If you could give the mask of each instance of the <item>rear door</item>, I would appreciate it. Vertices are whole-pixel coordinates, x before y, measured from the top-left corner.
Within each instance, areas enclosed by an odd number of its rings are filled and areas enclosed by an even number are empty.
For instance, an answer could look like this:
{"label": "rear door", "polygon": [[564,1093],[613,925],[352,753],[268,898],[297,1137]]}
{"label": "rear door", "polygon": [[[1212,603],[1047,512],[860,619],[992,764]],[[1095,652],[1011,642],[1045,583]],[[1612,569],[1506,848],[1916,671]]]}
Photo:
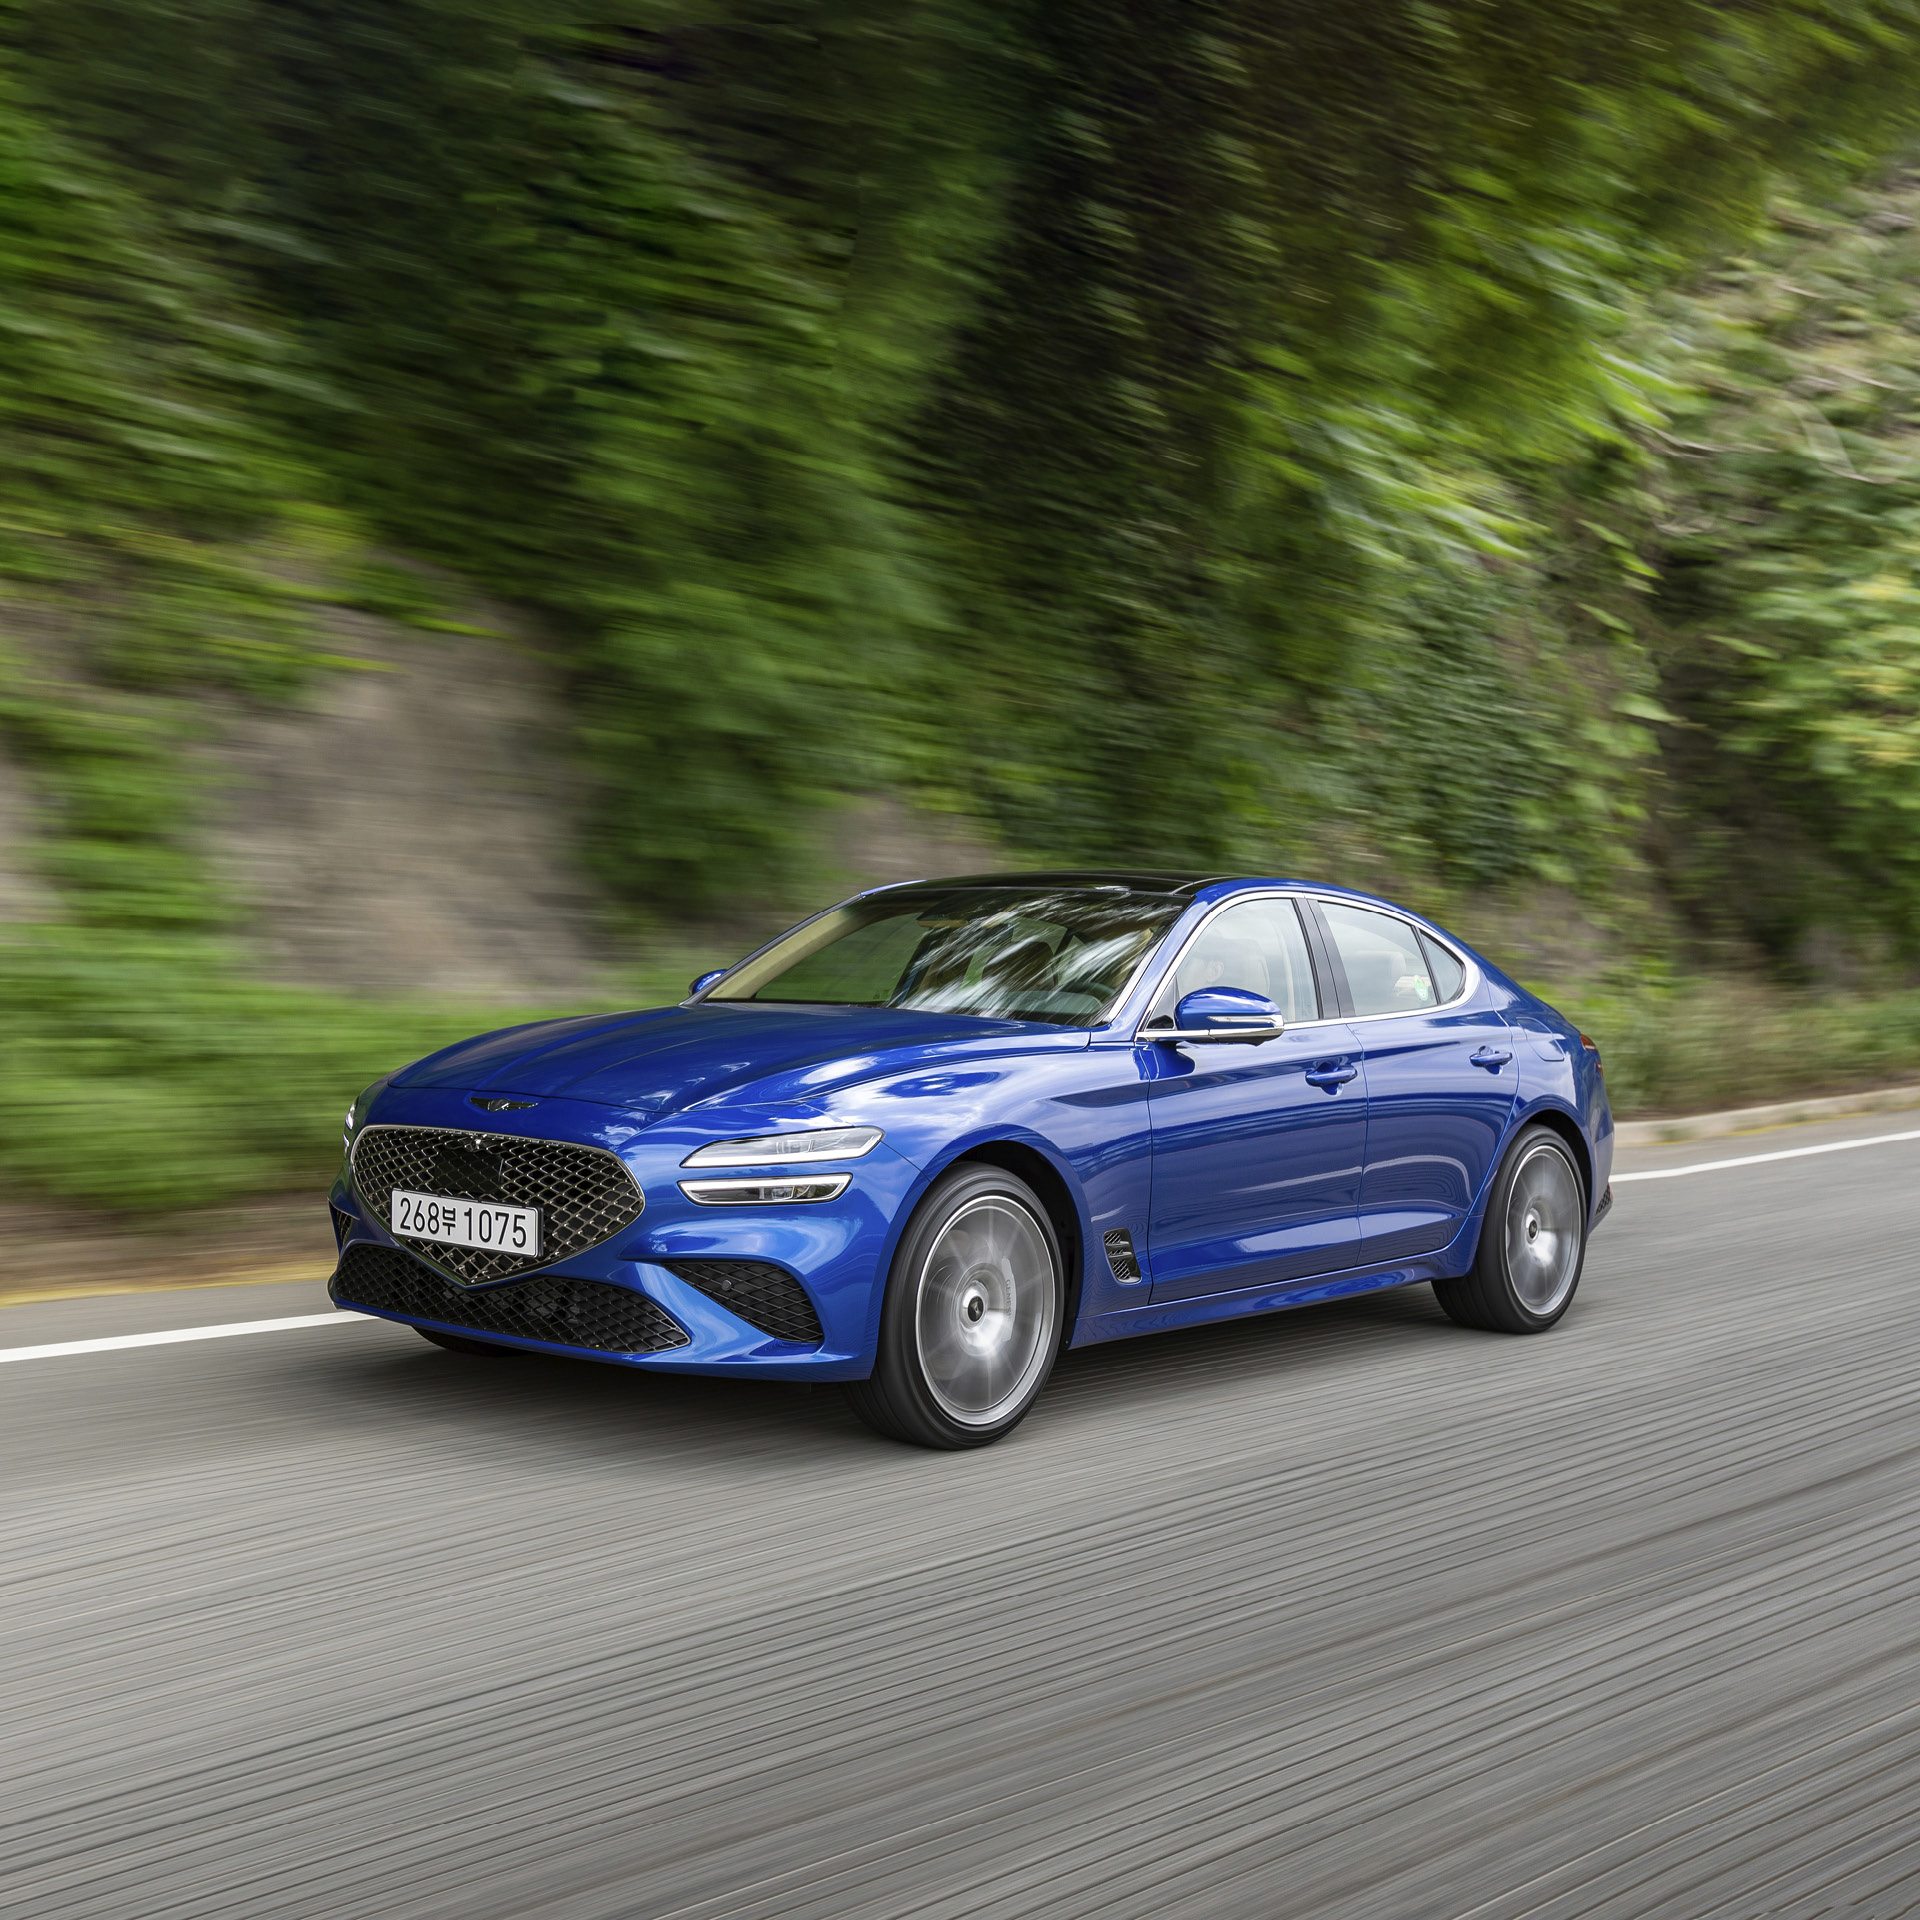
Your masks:
{"label": "rear door", "polygon": [[1247,1290],[1354,1266],[1359,1256],[1358,1204],[1366,1119],[1366,1085],[1354,1035],[1344,1022],[1322,1020],[1321,995],[1300,911],[1291,895],[1263,895],[1231,902],[1201,928],[1177,962],[1141,1033],[1171,1025],[1179,997],[1204,986],[1240,987],[1265,994],[1278,1005],[1289,1026],[1280,1039],[1260,1043],[1151,1043],[1140,1046],[1153,1133],[1149,1254],[1154,1303]]}
{"label": "rear door", "polygon": [[1513,1036],[1465,959],[1393,913],[1324,898],[1314,904],[1341,977],[1345,1004],[1363,1051],[1368,1096],[1367,1139],[1359,1199],[1360,1259],[1365,1265],[1380,1265],[1444,1248],[1460,1233],[1490,1172],[1518,1096]]}

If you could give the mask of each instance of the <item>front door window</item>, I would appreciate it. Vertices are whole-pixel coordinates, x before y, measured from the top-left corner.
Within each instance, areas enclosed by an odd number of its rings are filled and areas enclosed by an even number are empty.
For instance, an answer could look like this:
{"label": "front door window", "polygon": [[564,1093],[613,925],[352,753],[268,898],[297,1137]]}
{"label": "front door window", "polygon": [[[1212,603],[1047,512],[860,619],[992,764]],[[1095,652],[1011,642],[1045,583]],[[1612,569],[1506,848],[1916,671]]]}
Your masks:
{"label": "front door window", "polygon": [[1175,1007],[1185,994],[1207,987],[1227,987],[1257,992],[1274,1001],[1288,1025],[1317,1019],[1320,1011],[1310,957],[1298,912],[1290,898],[1263,898],[1229,907],[1209,922],[1185,953],[1156,1001],[1152,1017],[1171,1023]]}

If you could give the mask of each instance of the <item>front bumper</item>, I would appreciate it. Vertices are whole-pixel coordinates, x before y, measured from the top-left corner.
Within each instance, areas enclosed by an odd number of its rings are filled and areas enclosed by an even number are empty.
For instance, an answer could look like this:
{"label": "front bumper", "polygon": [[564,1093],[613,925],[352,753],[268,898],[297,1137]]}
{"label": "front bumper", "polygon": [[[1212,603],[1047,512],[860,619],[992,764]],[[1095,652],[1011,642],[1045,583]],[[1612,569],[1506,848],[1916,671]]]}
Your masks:
{"label": "front bumper", "polygon": [[[548,1099],[529,1112],[480,1115],[456,1092],[424,1090],[383,1097],[375,1115],[380,1123],[503,1132],[610,1148],[625,1160],[646,1198],[642,1215],[606,1241],[532,1273],[468,1287],[452,1285],[389,1232],[343,1169],[331,1196],[341,1260],[331,1290],[338,1304],[408,1324],[470,1334],[512,1346],[658,1371],[812,1380],[861,1379],[871,1372],[882,1277],[891,1258],[893,1226],[916,1187],[917,1170],[883,1145],[847,1165],[854,1175],[845,1193],[827,1203],[715,1208],[691,1203],[679,1190],[680,1163],[693,1147],[717,1136],[715,1119],[642,1126],[633,1116],[587,1103]],[[595,1288],[639,1296],[646,1308],[627,1318],[641,1327],[655,1309],[672,1330],[672,1341],[620,1350],[576,1337],[575,1324],[594,1324]],[[418,1287],[389,1287],[375,1299],[354,1298],[362,1260],[375,1252],[409,1262],[424,1279]],[[757,1131],[755,1116],[733,1113],[723,1123],[728,1135]],[[744,1274],[749,1284],[735,1295],[738,1313],[721,1302],[733,1287],[728,1274]],[[819,1339],[782,1337],[769,1326],[791,1334],[817,1323]],[[768,1267],[792,1283],[785,1301]],[[551,1326],[561,1337],[537,1337]]]}

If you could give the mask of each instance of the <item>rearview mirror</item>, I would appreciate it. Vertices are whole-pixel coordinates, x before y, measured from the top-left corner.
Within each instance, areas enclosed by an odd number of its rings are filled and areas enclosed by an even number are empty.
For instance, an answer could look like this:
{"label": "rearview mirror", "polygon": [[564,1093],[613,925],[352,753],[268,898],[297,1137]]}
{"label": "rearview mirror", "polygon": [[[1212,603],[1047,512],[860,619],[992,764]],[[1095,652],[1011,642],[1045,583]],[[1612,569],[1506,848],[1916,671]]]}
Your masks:
{"label": "rearview mirror", "polygon": [[716,968],[703,973],[694,979],[689,989],[688,998],[694,998],[719,981],[729,969],[723,968]]}
{"label": "rearview mirror", "polygon": [[1249,990],[1229,987],[1209,987],[1190,992],[1179,1001],[1174,1013],[1174,1029],[1152,1031],[1146,1036],[1156,1041],[1258,1044],[1283,1034],[1285,1021],[1277,1005],[1264,995]]}

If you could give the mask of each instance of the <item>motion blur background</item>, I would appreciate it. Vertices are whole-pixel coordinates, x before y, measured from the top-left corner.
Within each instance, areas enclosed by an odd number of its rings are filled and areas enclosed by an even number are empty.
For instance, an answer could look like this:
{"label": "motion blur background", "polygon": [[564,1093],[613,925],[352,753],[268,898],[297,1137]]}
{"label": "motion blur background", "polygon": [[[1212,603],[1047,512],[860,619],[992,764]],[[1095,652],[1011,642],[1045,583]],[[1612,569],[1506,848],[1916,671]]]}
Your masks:
{"label": "motion blur background", "polygon": [[14,1199],[148,1212],[319,1183],[344,1101],[373,1076],[459,1033],[537,1012],[678,998],[689,975],[857,881],[1001,863],[1143,861],[1300,873],[1389,891],[1439,916],[1590,1024],[1628,1114],[1834,1090],[1920,1069],[1920,7],[1909,0],[1376,0],[35,0],[0,0],[0,1171]]}

